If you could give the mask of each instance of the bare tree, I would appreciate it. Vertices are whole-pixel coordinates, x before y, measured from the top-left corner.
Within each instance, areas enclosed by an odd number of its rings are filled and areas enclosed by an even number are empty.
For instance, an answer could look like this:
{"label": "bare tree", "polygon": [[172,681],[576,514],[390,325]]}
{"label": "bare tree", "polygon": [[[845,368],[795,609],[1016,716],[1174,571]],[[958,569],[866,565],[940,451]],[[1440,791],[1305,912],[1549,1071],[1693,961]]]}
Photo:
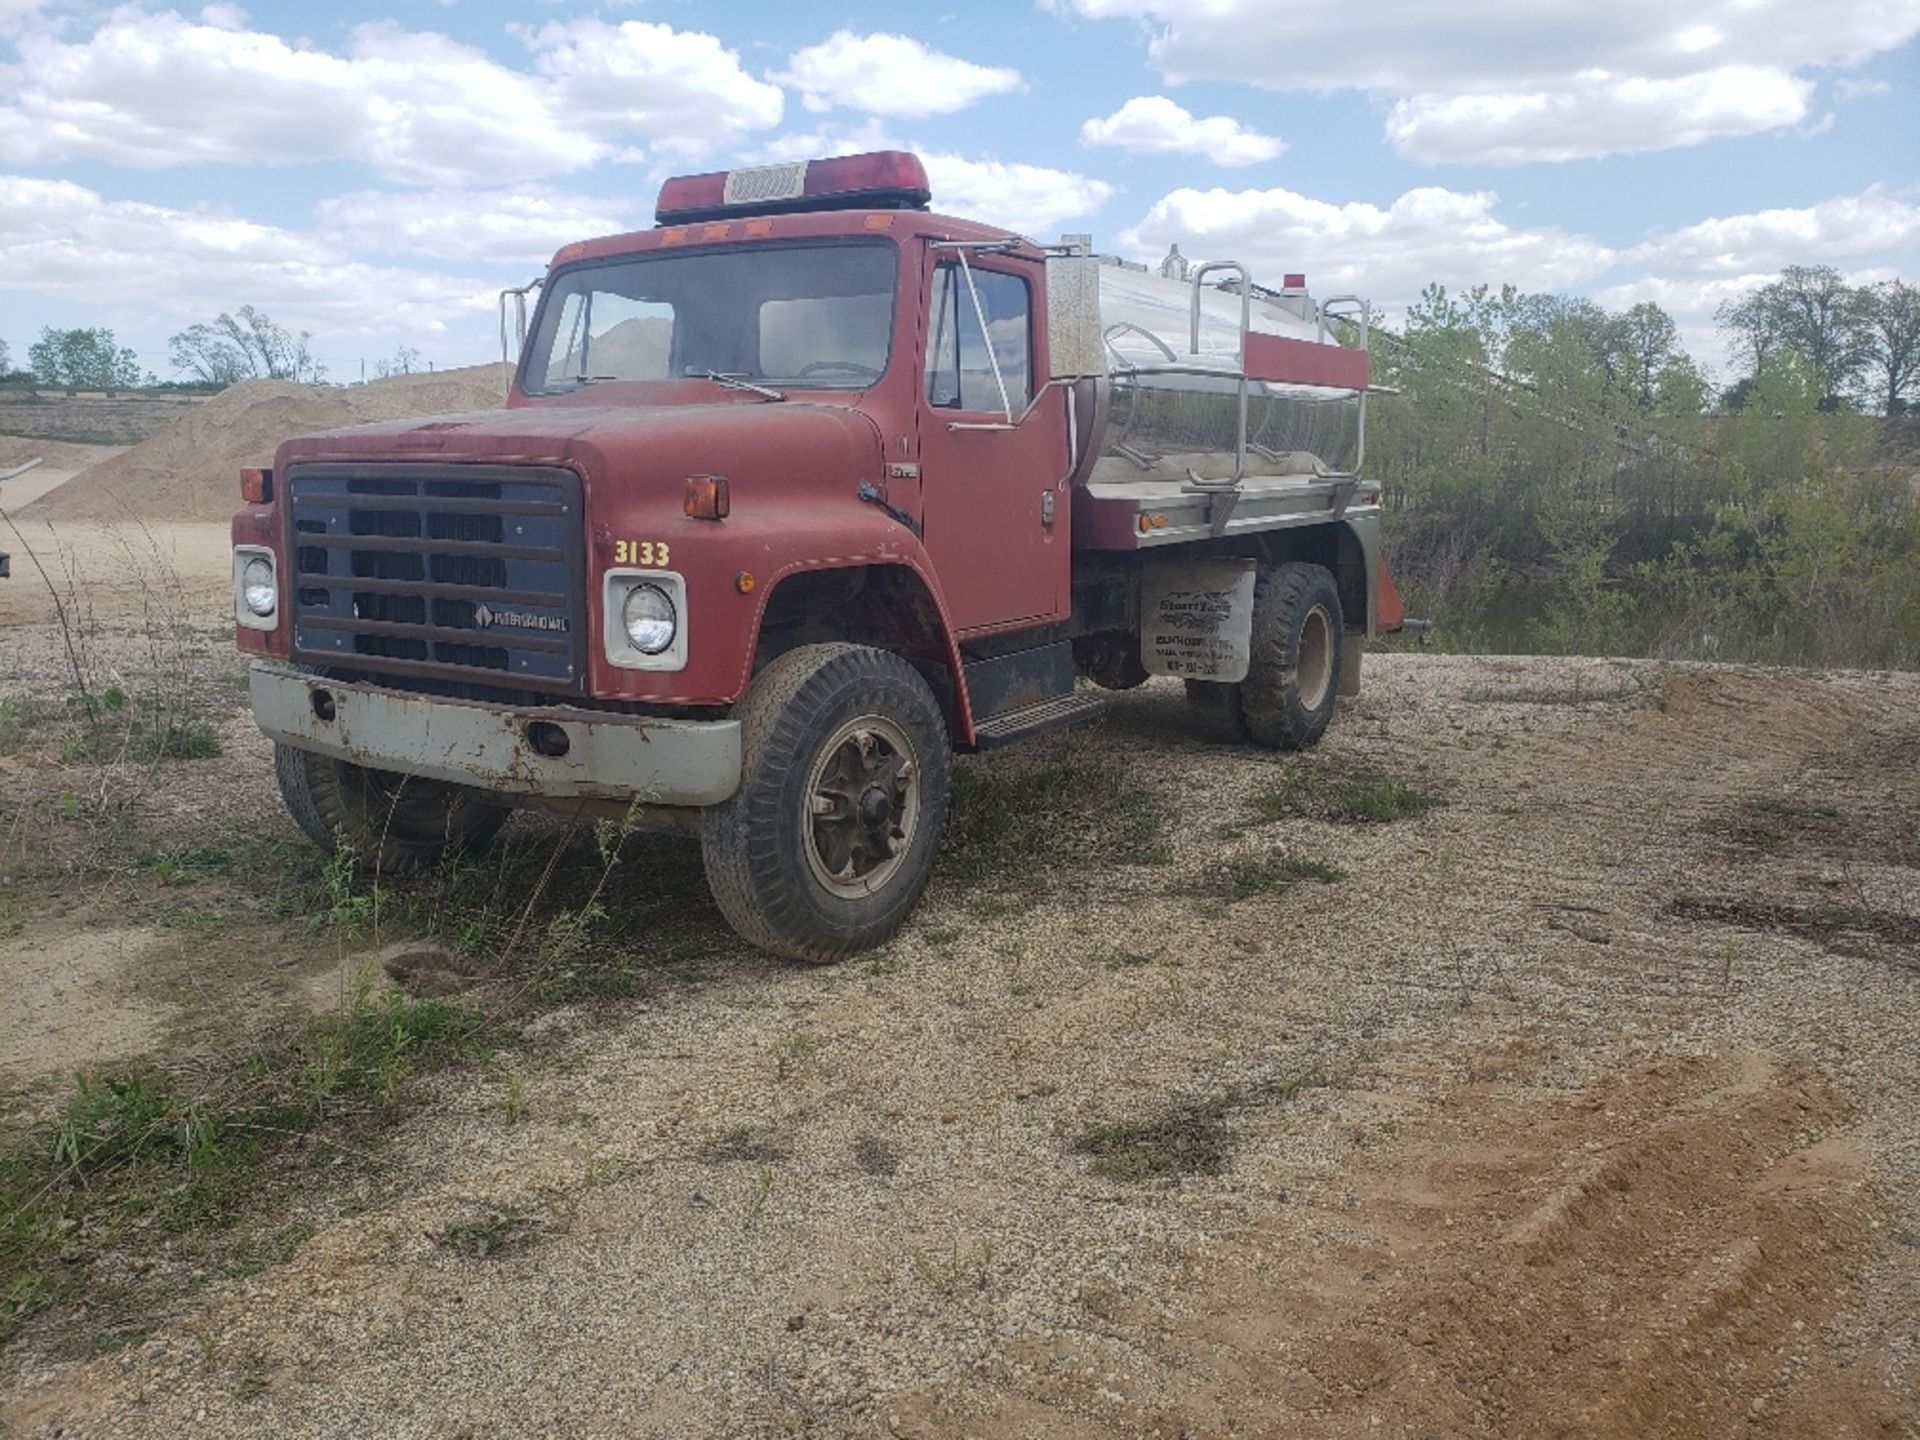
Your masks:
{"label": "bare tree", "polygon": [[392,358],[379,361],[376,366],[376,376],[382,379],[411,374],[420,366],[422,355],[417,349],[402,345]]}
{"label": "bare tree", "polygon": [[1896,279],[1866,288],[1862,293],[1866,339],[1866,368],[1871,378],[1863,387],[1887,415],[1895,415],[1914,405],[1907,392],[1920,380],[1920,289]]}
{"label": "bare tree", "polygon": [[211,324],[197,324],[169,339],[170,356],[176,369],[211,384],[226,384],[242,378],[273,378],[313,384],[324,378],[325,368],[310,353],[310,332],[293,333],[251,305],[242,305],[236,314],[221,313]]}

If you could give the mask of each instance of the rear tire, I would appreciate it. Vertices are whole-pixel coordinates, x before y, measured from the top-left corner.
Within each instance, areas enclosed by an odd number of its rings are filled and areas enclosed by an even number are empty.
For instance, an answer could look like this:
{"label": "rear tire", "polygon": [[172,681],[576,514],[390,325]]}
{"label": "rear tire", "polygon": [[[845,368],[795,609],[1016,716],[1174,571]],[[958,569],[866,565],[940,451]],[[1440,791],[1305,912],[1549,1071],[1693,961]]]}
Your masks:
{"label": "rear tire", "polygon": [[925,679],[899,656],[877,649],[837,643],[802,646],[778,656],[757,675],[738,713],[743,722],[743,775],[735,797],[702,813],[702,850],[709,887],[729,925],[752,945],[784,957],[823,964],[884,942],[902,926],[927,883],[947,815],[951,759],[946,718]]}
{"label": "rear tire", "polygon": [[387,875],[408,875],[430,869],[446,855],[484,851],[509,817],[511,810],[466,787],[367,768],[276,742],[274,771],[288,810],[301,829],[328,855],[348,847],[363,865]]}
{"label": "rear tire", "polygon": [[1247,733],[1258,745],[1289,750],[1309,747],[1320,739],[1333,718],[1337,702],[1343,635],[1343,618],[1335,577],[1323,567],[1302,562],[1260,567],[1256,584],[1249,673],[1238,688]]}
{"label": "rear tire", "polygon": [[1187,702],[1205,715],[1212,726],[1217,727],[1220,737],[1233,741],[1247,740],[1247,729],[1240,696],[1240,686],[1236,683],[1185,679],[1184,683]]}

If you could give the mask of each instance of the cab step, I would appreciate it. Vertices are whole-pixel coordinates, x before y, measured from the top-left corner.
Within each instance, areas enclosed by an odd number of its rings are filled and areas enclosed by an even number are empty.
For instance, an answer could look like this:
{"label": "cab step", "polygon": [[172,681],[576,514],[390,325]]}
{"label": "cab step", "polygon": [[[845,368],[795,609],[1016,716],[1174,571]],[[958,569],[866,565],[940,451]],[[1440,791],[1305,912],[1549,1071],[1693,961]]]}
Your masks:
{"label": "cab step", "polygon": [[975,748],[979,750],[997,749],[1042,733],[1089,721],[1099,715],[1106,707],[1105,697],[1089,693],[1075,693],[1003,712],[977,724],[975,728]]}

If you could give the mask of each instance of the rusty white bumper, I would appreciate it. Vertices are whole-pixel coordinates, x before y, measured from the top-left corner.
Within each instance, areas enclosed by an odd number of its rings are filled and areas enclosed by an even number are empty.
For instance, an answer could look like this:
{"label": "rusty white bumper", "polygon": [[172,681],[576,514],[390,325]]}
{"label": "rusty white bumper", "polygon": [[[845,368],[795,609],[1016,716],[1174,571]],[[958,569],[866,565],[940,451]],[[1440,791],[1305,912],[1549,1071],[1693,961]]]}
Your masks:
{"label": "rusty white bumper", "polygon": [[514,707],[413,695],[374,686],[336,682],[279,663],[255,662],[249,674],[253,714],[262,731],[276,741],[364,766],[514,794],[623,800],[638,796],[653,805],[707,806],[729,799],[739,786],[742,757],[741,726],[737,720],[685,721],[562,707]]}

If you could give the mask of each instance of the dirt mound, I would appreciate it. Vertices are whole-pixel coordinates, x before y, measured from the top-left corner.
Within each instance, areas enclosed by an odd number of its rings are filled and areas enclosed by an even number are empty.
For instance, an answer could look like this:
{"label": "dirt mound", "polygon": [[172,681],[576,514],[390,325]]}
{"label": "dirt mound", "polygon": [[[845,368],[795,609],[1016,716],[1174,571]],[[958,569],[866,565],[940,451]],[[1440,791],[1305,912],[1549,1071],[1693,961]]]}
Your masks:
{"label": "dirt mound", "polygon": [[485,365],[452,371],[403,376],[353,387],[306,386],[283,381],[245,381],[193,409],[166,429],[114,459],[93,467],[31,507],[29,513],[43,519],[227,520],[237,506],[237,470],[243,466],[269,464],[279,443],[294,435],[361,423],[438,415],[499,407],[505,394],[501,367]]}
{"label": "dirt mound", "polygon": [[41,458],[44,468],[79,471],[123,452],[124,446],[85,444],[8,435],[0,437],[0,472],[4,472],[36,457]]}

